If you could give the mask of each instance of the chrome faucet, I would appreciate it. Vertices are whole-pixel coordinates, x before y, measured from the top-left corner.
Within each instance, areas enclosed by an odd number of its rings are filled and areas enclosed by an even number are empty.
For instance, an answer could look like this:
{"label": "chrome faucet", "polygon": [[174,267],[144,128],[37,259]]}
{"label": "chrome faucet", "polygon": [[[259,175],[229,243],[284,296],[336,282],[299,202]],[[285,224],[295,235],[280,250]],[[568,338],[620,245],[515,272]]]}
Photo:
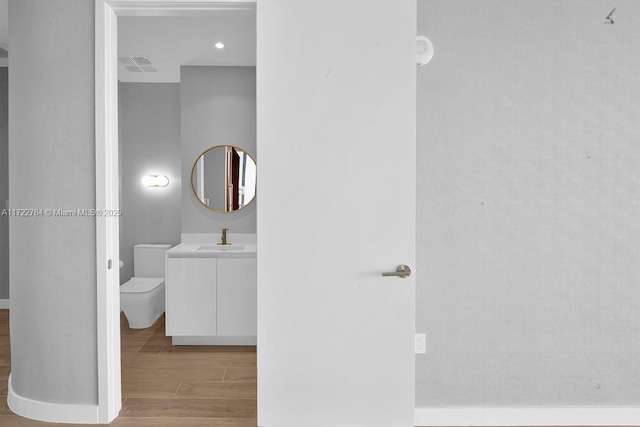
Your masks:
{"label": "chrome faucet", "polygon": [[227,245],[232,244],[227,242],[227,233],[228,229],[223,227],[221,237],[221,242],[217,244],[220,245]]}

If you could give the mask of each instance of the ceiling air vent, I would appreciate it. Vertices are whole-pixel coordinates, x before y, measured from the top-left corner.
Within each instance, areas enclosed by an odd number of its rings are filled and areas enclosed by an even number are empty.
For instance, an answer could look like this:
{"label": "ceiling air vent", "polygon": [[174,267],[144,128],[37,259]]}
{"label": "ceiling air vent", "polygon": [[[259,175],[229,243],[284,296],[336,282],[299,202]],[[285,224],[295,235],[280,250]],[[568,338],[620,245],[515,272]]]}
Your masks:
{"label": "ceiling air vent", "polygon": [[149,57],[143,56],[118,56],[118,62],[124,66],[128,71],[133,72],[156,72],[158,71]]}

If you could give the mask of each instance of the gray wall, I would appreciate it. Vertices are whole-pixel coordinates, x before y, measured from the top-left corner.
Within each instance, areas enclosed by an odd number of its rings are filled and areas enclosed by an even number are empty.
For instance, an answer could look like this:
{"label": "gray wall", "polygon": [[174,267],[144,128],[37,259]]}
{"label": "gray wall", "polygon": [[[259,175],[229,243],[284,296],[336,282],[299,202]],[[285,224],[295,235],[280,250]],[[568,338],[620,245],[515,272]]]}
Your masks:
{"label": "gray wall", "polygon": [[201,205],[193,195],[190,183],[190,173],[194,162],[203,151],[212,146],[226,144],[235,145],[244,149],[255,158],[259,169],[259,161],[256,157],[256,92],[255,67],[190,67],[182,66],[181,71],[182,156],[182,191],[183,195],[182,232],[201,232],[212,233],[219,232],[221,228],[229,228],[231,232],[256,233],[256,207],[259,193],[251,204],[242,210],[229,214],[216,213]]}
{"label": "gray wall", "polygon": [[[140,243],[170,243],[174,245],[180,243],[182,188],[181,184],[180,123],[180,85],[176,83],[119,83],[120,170],[121,186],[121,208],[123,212],[120,224],[120,259],[124,261],[124,266],[120,271],[121,284],[130,279],[133,274],[133,245]],[[148,174],[163,174],[169,177],[170,182],[168,186],[163,188],[148,188],[141,185],[141,178]]]}
{"label": "gray wall", "polygon": [[[21,0],[9,2],[11,61],[11,78],[9,83],[9,192],[12,208],[95,209],[94,64],[94,3],[83,0]],[[10,320],[12,385],[17,395],[38,401],[74,404],[97,404],[96,282],[95,219],[91,217],[38,217],[10,217],[10,283],[11,303]]]}
{"label": "gray wall", "polygon": [[[418,330],[427,334],[427,355],[417,357],[417,406],[538,405],[640,405],[638,359],[640,352],[640,244],[640,203],[640,151],[638,147],[640,132],[640,1],[548,0],[427,0],[419,2],[419,33],[430,37],[436,49],[432,62],[418,71]],[[604,23],[607,15],[615,6],[614,25]]]}
{"label": "gray wall", "polygon": [[[8,144],[8,67],[0,67],[0,211],[4,209],[6,201],[9,197]],[[9,216],[0,216],[0,299],[9,299]]]}

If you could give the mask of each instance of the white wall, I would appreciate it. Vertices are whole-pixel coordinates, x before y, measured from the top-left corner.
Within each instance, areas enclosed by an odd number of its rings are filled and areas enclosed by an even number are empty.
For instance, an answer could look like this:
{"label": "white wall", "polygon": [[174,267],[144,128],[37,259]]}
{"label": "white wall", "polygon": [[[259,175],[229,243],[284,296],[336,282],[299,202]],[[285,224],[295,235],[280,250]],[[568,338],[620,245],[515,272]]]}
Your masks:
{"label": "white wall", "polygon": [[[61,0],[53,1],[21,0],[10,2],[11,76],[9,86],[9,190],[12,208],[35,209],[95,209],[94,56],[94,3],[83,0]],[[40,402],[97,405],[96,280],[95,219],[90,217],[34,217],[10,217],[11,370],[13,390],[20,396]]]}
{"label": "white wall", "polygon": [[[509,0],[423,0],[419,2],[419,33],[430,37],[436,49],[431,64],[418,70],[418,331],[427,333],[427,355],[417,357],[417,406],[602,405],[640,405],[638,362],[640,351],[640,221],[640,121],[640,3],[632,0]],[[603,23],[615,6],[614,25]]]}
{"label": "white wall", "polygon": [[[120,256],[125,265],[120,271],[121,284],[130,279],[133,274],[133,245],[141,243],[170,243],[174,245],[180,243],[182,191],[181,177],[180,87],[179,83],[119,83],[119,124],[120,136],[121,208],[123,212],[120,225]],[[146,174],[165,174],[170,180],[168,187],[158,188],[150,188],[142,186],[141,179]]]}
{"label": "white wall", "polygon": [[256,233],[256,208],[259,196],[247,207],[230,214],[216,213],[203,206],[196,198],[191,189],[190,176],[193,164],[200,154],[209,147],[226,144],[239,146],[247,151],[257,161],[259,171],[259,160],[256,156],[256,80],[255,67],[204,67],[182,66],[181,71],[181,107],[182,141],[182,232],[218,233],[222,228],[229,228],[231,233]]}

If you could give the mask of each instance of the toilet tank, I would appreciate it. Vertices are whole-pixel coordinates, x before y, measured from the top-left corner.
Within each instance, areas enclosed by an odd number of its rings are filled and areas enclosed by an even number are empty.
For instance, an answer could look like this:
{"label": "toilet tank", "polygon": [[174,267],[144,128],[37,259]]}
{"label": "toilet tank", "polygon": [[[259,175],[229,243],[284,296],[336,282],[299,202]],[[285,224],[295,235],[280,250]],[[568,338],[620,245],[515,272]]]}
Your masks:
{"label": "toilet tank", "polygon": [[170,244],[138,244],[134,246],[134,277],[165,277],[165,252],[173,246]]}

